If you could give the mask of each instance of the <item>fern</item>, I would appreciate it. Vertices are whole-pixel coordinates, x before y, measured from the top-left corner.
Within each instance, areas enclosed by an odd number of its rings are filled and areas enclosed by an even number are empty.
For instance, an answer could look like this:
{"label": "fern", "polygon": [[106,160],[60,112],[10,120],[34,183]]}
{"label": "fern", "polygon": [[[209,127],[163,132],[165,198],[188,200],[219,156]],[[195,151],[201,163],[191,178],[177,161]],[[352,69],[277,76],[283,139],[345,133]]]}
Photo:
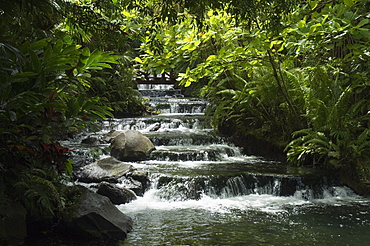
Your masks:
{"label": "fern", "polygon": [[35,169],[33,174],[29,173],[22,175],[20,181],[16,182],[14,186],[18,193],[24,195],[21,195],[21,199],[23,203],[29,212],[31,216],[44,217],[49,218],[55,216],[55,212],[57,212],[61,210],[63,206],[60,193],[54,183],[46,178],[47,177],[42,177],[36,174],[45,175],[45,171],[39,169]]}

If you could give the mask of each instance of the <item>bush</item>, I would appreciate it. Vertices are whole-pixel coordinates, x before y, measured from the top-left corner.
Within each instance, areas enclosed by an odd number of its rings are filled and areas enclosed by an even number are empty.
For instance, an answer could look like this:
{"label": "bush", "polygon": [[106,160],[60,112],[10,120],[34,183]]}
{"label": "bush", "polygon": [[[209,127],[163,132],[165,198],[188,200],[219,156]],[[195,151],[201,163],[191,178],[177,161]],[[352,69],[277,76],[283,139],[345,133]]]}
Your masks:
{"label": "bush", "polygon": [[56,142],[57,137],[77,129],[96,126],[97,120],[104,118],[108,115],[112,116],[108,107],[98,105],[99,97],[87,98],[86,91],[89,84],[88,80],[91,76],[90,71],[111,68],[111,64],[116,62],[116,57],[111,54],[97,50],[93,52],[86,48],[80,47],[69,42],[65,39],[53,44],[48,38],[31,44],[27,42],[19,49],[1,42],[0,57],[0,179],[0,195],[7,202],[21,201],[23,205],[31,216],[40,217],[52,217],[64,207],[63,186],[62,182],[72,171],[72,162],[68,158],[68,149],[61,146]]}

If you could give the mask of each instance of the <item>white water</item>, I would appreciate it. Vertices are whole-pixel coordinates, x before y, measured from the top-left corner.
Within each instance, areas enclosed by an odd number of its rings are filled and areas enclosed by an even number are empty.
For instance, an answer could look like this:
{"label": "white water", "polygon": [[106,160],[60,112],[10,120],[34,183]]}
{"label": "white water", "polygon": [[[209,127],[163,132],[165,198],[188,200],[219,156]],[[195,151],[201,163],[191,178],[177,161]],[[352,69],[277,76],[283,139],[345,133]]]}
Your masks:
{"label": "white water", "polygon": [[127,214],[133,216],[135,216],[140,213],[149,210],[164,210],[187,209],[199,209],[206,210],[210,212],[225,213],[232,213],[232,209],[246,210],[257,209],[263,211],[275,213],[276,212],[281,212],[284,205],[301,205],[309,202],[293,197],[277,197],[270,195],[258,195],[256,194],[244,196],[225,198],[213,198],[204,194],[200,200],[170,201],[165,199],[161,199],[156,196],[157,190],[149,190],[144,196],[139,198],[131,203],[126,205],[120,205],[119,208]]}
{"label": "white water", "polygon": [[129,204],[117,206],[119,209],[134,219],[134,230],[128,235],[128,239],[121,245],[246,245],[314,245],[340,246],[344,245],[363,246],[368,245],[370,238],[368,231],[370,227],[369,202],[360,197],[356,196],[348,189],[341,187],[337,187],[337,194],[314,200],[306,200],[301,198],[299,193],[288,197],[282,197],[265,194],[255,194],[225,198],[215,197],[204,195],[198,200],[174,200],[160,199],[158,196],[159,190],[153,189]]}
{"label": "white water", "polygon": [[255,210],[259,210],[264,212],[273,213],[282,212],[286,211],[285,207],[295,205],[311,205],[324,204],[338,206],[348,204],[365,202],[362,197],[354,194],[353,191],[345,187],[335,187],[335,195],[328,191],[324,192],[325,196],[321,199],[305,200],[302,196],[301,191],[297,191],[293,196],[277,196],[266,194],[255,194],[232,197],[216,197],[208,196],[203,194],[199,200],[174,200],[162,199],[158,196],[159,190],[154,188],[145,193],[143,197],[138,197],[138,199],[128,204],[117,206],[124,212],[133,216],[147,210],[163,210],[186,209],[202,209],[210,212],[227,213],[231,213],[234,208],[242,211]]}
{"label": "white water", "polygon": [[[161,159],[152,158],[146,161],[131,163],[136,169],[149,172],[152,186],[143,196],[130,203],[117,206],[120,210],[134,219],[134,229],[129,234],[127,240],[120,245],[277,245],[345,245],[366,246],[370,240],[368,230],[370,226],[369,200],[356,195],[347,187],[323,187],[322,194],[318,200],[313,190],[303,185],[291,196],[277,196],[285,178],[306,173],[304,169],[296,170],[272,161],[267,161],[260,157],[242,155],[239,149],[223,140],[212,136],[212,129],[203,129],[201,117],[204,113],[196,111],[201,108],[198,104],[193,105],[196,109],[189,109],[189,113],[178,113],[177,102],[186,104],[189,100],[176,98],[170,100],[171,109],[165,114],[153,117],[144,117],[128,119],[116,119],[105,123],[104,134],[112,129],[121,130],[134,129],[157,141],[156,150]],[[181,156],[188,153],[195,160],[188,160],[165,158],[166,153]],[[175,179],[166,181],[158,187],[159,180],[162,176]],[[197,179],[201,179],[207,187],[197,187]],[[196,187],[199,197],[187,194]],[[150,89],[164,89],[169,85],[161,87],[156,85]],[[210,160],[215,155],[212,150],[217,150],[217,160]],[[220,178],[212,183],[210,181],[214,176]],[[213,189],[212,185],[222,185]],[[109,156],[101,155],[101,159]],[[262,179],[265,175],[270,179]],[[226,181],[221,179],[226,175]],[[247,178],[253,184],[247,183]],[[162,99],[158,103],[165,103]]]}
{"label": "white water", "polygon": [[[137,169],[151,172],[152,188],[136,200],[117,207],[135,220],[134,230],[123,245],[318,245],[368,245],[370,238],[364,231],[370,228],[369,200],[356,195],[347,187],[323,187],[322,194],[318,200],[311,189],[303,187],[290,196],[273,196],[281,187],[282,179],[277,177],[272,183],[268,182],[263,186],[259,186],[258,174],[255,178],[255,186],[245,187],[245,176],[238,176],[238,173],[261,171],[277,173],[282,177],[291,175],[282,167],[259,157],[242,155],[235,146],[228,146],[225,142],[197,143],[186,138],[192,134],[208,136],[212,135],[212,129],[202,129],[200,122],[190,124],[183,120],[185,116],[203,116],[203,107],[195,100],[173,98],[167,100],[170,106],[161,110],[163,119],[168,117],[173,119],[162,123],[156,131],[151,131],[153,124],[139,123],[137,129],[149,137],[173,138],[167,144],[156,146],[158,152],[176,154],[180,155],[187,152],[199,153],[203,160],[174,160],[168,159],[160,160],[154,159],[133,164]],[[186,193],[195,187],[190,177],[221,175],[225,172],[235,173],[235,177],[229,179],[218,194],[211,189],[201,190],[198,199],[186,197]],[[165,174],[169,177],[178,177],[181,181],[170,182],[157,189],[158,176]],[[173,89],[170,85],[143,85],[142,90],[160,90]],[[219,148],[217,161],[207,160],[207,152]],[[180,104],[193,104],[194,108],[179,114]],[[249,195],[234,195],[241,193]],[[159,103],[165,102],[160,98]]]}

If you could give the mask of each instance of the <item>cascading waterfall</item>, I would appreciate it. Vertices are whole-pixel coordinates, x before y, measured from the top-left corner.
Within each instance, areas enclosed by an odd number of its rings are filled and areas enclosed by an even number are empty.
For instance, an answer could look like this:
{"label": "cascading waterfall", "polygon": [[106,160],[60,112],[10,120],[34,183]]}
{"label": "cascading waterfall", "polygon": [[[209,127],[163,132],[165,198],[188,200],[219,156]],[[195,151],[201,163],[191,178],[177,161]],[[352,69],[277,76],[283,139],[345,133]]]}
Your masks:
{"label": "cascading waterfall", "polygon": [[306,169],[289,167],[279,162],[265,160],[259,157],[242,155],[240,150],[224,139],[213,134],[212,129],[204,124],[203,114],[207,104],[204,100],[183,97],[180,90],[170,85],[139,85],[139,89],[144,97],[148,97],[150,106],[162,113],[156,116],[113,120],[105,124],[105,131],[113,129],[132,129],[140,131],[152,140],[156,148],[149,160],[132,163],[137,169],[150,172],[152,186],[143,196],[128,204],[117,206],[125,213],[133,217],[136,225],[123,245],[346,245],[367,245],[370,239],[370,235],[366,232],[370,225],[369,200],[356,195],[348,188],[335,185],[335,181],[329,177],[323,176]]}

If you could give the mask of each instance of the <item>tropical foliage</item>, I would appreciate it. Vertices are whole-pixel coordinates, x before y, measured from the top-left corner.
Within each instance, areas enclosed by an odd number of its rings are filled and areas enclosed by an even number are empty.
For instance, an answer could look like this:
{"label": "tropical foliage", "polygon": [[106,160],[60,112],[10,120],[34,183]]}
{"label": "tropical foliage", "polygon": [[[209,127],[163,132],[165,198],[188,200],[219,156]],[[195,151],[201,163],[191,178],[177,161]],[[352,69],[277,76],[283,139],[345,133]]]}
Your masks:
{"label": "tropical foliage", "polygon": [[209,116],[218,133],[243,137],[250,136],[266,141],[286,150],[288,161],[298,165],[306,165],[337,170],[345,184],[352,185],[368,177],[370,156],[369,121],[369,71],[370,21],[368,0],[305,1],[289,0],[234,1],[228,0],[154,0],[150,1],[108,0],[101,1],[85,0],[56,0],[22,1],[5,0],[0,3],[0,194],[8,202],[21,201],[32,215],[50,217],[64,207],[62,179],[71,172],[72,162],[68,160],[68,148],[59,145],[56,140],[69,132],[92,127],[105,116],[142,114],[146,109],[132,82],[138,69],[152,73],[172,72],[178,75],[180,84],[193,88],[201,88],[199,95],[210,100]]}
{"label": "tropical foliage", "polygon": [[[97,30],[92,25],[88,31],[68,26],[79,11],[87,7],[88,2],[82,5],[80,1],[4,1],[0,3],[1,20],[0,49],[0,188],[1,203],[22,202],[30,217],[39,218],[56,216],[65,205],[64,182],[72,172],[73,162],[68,159],[69,149],[59,144],[57,140],[82,129],[95,129],[102,118],[113,117],[111,105],[124,114],[137,114],[144,110],[143,103],[132,88],[133,71],[123,55],[117,56],[122,49],[117,45],[114,51],[104,51],[113,45],[106,30]],[[91,22],[101,17],[99,10],[90,4],[89,8],[95,11],[95,15],[87,16]],[[92,87],[100,82],[108,85],[104,91],[96,86],[93,91]],[[118,85],[114,90],[121,89],[120,93],[111,95],[114,84]],[[100,38],[98,43],[94,43],[91,37]],[[128,38],[121,38],[123,44]],[[106,10],[112,5],[105,4]],[[116,35],[116,44],[120,43]],[[127,54],[129,45],[125,45]]]}
{"label": "tropical foliage", "polygon": [[91,52],[87,47],[83,48],[67,42],[60,41],[54,44],[44,39],[32,44],[26,42],[19,50],[6,44],[2,57],[10,66],[3,65],[1,70],[0,139],[1,156],[0,160],[2,196],[14,200],[20,197],[33,214],[42,213],[46,215],[52,215],[55,210],[61,208],[61,198],[56,187],[59,179],[57,173],[63,173],[72,174],[72,162],[67,158],[68,149],[61,146],[55,141],[57,137],[72,131],[87,127],[92,127],[98,119],[111,115],[109,107],[97,106],[98,98],[93,97],[87,98],[85,93],[87,84],[86,78],[90,78],[90,70],[109,68],[111,63],[116,63],[116,57],[110,53],[98,51]]}

